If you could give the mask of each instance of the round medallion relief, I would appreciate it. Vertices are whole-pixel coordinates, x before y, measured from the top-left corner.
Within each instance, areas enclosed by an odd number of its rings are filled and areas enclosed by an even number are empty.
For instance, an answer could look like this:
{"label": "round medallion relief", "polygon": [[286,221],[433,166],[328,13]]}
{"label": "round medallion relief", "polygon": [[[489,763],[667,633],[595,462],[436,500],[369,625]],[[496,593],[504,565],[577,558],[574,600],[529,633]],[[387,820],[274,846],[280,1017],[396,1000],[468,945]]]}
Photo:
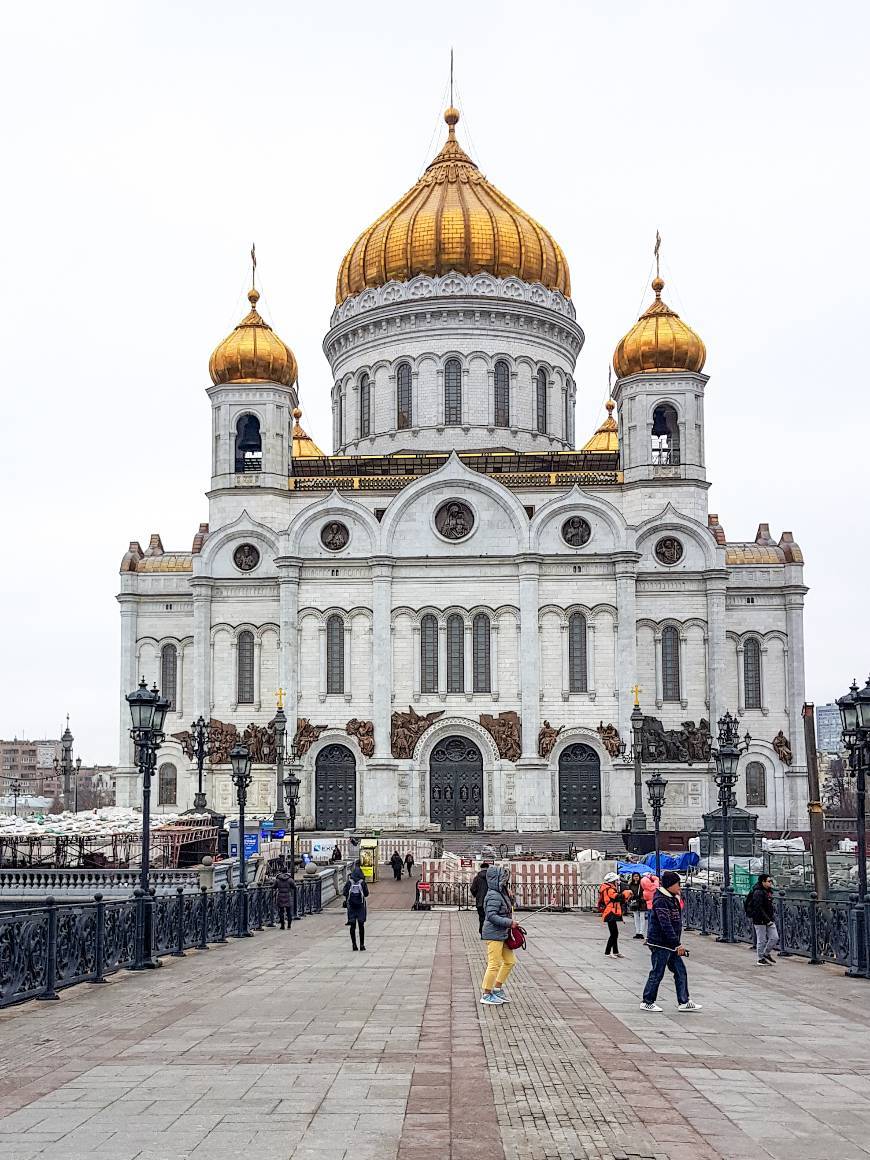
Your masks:
{"label": "round medallion relief", "polygon": [[563,540],[571,547],[580,547],[586,544],[591,536],[591,527],[587,520],[578,516],[569,517],[563,524],[561,531]]}
{"label": "round medallion relief", "polygon": [[679,562],[683,556],[684,550],[682,543],[675,537],[667,536],[660,539],[655,546],[655,555],[658,561],[665,565],[673,565]]}
{"label": "round medallion relief", "polygon": [[435,525],[439,533],[447,539],[452,540],[460,540],[469,535],[474,525],[474,514],[468,505],[460,501],[448,501],[440,506],[435,515]]}
{"label": "round medallion relief", "polygon": [[233,553],[233,562],[238,569],[243,572],[249,572],[256,568],[260,561],[260,552],[254,545],[246,543],[238,546]]}
{"label": "round medallion relief", "polygon": [[350,534],[346,525],[339,521],[330,521],[322,527],[320,539],[324,547],[331,551],[338,551],[344,548],[349,543]]}

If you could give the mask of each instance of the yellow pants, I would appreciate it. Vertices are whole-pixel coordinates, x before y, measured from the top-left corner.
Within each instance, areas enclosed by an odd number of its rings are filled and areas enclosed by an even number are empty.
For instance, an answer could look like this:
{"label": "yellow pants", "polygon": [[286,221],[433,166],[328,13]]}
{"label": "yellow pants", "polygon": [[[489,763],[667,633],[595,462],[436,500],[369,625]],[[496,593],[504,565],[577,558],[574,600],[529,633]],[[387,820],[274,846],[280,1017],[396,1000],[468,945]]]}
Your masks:
{"label": "yellow pants", "polygon": [[482,988],[485,992],[504,985],[516,962],[516,957],[514,951],[506,946],[502,940],[486,940],[487,954],[487,968],[483,979]]}

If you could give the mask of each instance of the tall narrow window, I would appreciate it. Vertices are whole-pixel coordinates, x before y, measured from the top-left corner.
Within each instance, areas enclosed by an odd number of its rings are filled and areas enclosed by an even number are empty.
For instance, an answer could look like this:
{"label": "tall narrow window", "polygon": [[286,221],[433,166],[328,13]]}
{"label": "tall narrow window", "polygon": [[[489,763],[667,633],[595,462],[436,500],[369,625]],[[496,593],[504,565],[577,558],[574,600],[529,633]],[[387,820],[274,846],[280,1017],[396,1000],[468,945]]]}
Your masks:
{"label": "tall narrow window", "polygon": [[680,447],[680,435],[678,417],[675,408],[668,404],[663,404],[656,407],[653,413],[652,436],[652,463],[659,465],[677,465],[681,464]]}
{"label": "tall narrow window", "polygon": [[162,806],[176,804],[177,800],[177,769],[172,763],[164,763],[159,766],[158,777],[158,804]]}
{"label": "tall narrow window", "polygon": [[339,388],[336,398],[336,407],[335,411],[336,423],[336,448],[339,449],[344,445],[344,402],[343,389]]}
{"label": "tall narrow window", "polygon": [[663,701],[676,702],[681,700],[680,660],[679,651],[679,635],[675,628],[668,626],[662,632],[661,650],[662,660],[662,679]]}
{"label": "tall narrow window", "polygon": [[538,432],[542,433],[546,433],[547,429],[547,375],[545,370],[542,368],[538,370],[536,377],[536,427]]}
{"label": "tall narrow window", "polygon": [[464,622],[461,616],[454,614],[448,618],[447,625],[447,693],[464,693]]}
{"label": "tall narrow window", "polygon": [[484,613],[478,613],[473,619],[473,689],[474,693],[491,691],[490,617]]}
{"label": "tall narrow window", "polygon": [[254,637],[252,632],[246,630],[239,633],[237,640],[237,704],[254,704]]}
{"label": "tall narrow window", "polygon": [[401,363],[397,370],[397,429],[401,430],[410,428],[413,422],[412,409],[411,367],[408,363]]}
{"label": "tall narrow window", "polygon": [[262,445],[259,419],[253,415],[248,414],[240,417],[236,426],[235,455],[235,473],[247,473],[260,472],[262,468]]}
{"label": "tall narrow window", "polygon": [[436,617],[430,614],[426,614],[421,621],[420,645],[421,651],[421,693],[426,694],[438,693],[438,627]]}
{"label": "tall narrow window", "polygon": [[574,444],[574,408],[572,396],[574,383],[573,379],[569,378],[566,386],[564,404],[564,427],[565,439],[572,448]]}
{"label": "tall narrow window", "polygon": [[505,361],[500,360],[495,363],[494,374],[494,426],[499,427],[509,427],[510,419],[509,379],[510,375],[509,366]]}
{"label": "tall narrow window", "polygon": [[569,691],[573,693],[588,691],[587,678],[587,626],[586,617],[580,613],[574,613],[569,617],[568,630],[569,664]]}
{"label": "tall narrow window", "polygon": [[361,438],[369,435],[370,431],[371,389],[370,378],[367,373],[363,373],[360,378],[359,385],[359,433]]}
{"label": "tall narrow window", "polygon": [[766,773],[764,765],[759,762],[749,762],[746,767],[746,800],[747,806],[763,807],[767,805],[766,790]]}
{"label": "tall narrow window", "polygon": [[462,417],[461,362],[457,359],[451,358],[446,361],[444,371],[444,399],[445,425],[460,425]]}
{"label": "tall narrow window", "polygon": [[761,679],[761,652],[759,642],[752,638],[745,641],[743,653],[745,709],[762,709]]}
{"label": "tall narrow window", "polygon": [[327,653],[326,659],[327,667],[327,694],[343,694],[345,690],[344,651],[344,621],[337,615],[333,615],[328,618],[326,628],[327,639],[326,643]]}
{"label": "tall narrow window", "polygon": [[177,647],[173,644],[165,644],[161,651],[161,672],[160,691],[162,696],[170,701],[170,710],[175,710],[177,701]]}

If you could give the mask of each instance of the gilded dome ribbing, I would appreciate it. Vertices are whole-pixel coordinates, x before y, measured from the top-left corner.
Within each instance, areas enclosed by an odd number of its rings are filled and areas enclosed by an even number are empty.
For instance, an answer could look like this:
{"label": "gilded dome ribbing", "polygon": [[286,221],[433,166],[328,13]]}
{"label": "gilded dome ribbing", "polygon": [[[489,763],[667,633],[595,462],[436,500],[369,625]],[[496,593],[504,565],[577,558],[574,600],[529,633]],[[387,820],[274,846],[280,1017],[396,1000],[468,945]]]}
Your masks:
{"label": "gilded dome ribbing", "polygon": [[700,372],[705,364],[706,351],[703,341],[660,297],[665,282],[658,276],[652,282],[655,299],[617,346],[613,358],[613,366],[618,378],[624,378],[634,374],[682,371]]}
{"label": "gilded dome ribbing", "polygon": [[445,145],[410,191],[359,236],[344,258],[337,277],[336,300],[338,304],[368,287],[380,286],[392,280],[404,282],[419,274],[435,276],[454,271],[469,274],[486,271],[498,277],[516,276],[528,283],[539,282],[570,297],[570,275],[564,253],[548,232],[488,182],[457,142],[454,128],[460,115],[452,106],[444,113],[449,133]]}
{"label": "gilded dome ribbing", "polygon": [[252,310],[216,348],[209,361],[209,372],[214,385],[233,382],[266,381],[291,386],[296,382],[298,373],[297,361],[292,351],[273,331],[256,310],[260,295],[253,287],[247,295]]}

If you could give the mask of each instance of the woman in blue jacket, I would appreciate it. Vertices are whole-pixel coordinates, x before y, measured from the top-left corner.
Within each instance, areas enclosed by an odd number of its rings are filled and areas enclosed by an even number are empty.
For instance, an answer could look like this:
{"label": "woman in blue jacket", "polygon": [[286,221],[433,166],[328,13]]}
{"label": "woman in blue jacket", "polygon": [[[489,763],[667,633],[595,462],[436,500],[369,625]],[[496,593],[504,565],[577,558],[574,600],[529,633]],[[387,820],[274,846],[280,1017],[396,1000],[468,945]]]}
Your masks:
{"label": "woman in blue jacket", "polygon": [[508,935],[514,924],[512,902],[508,887],[509,881],[509,870],[496,866],[490,866],[485,873],[487,890],[483,900],[484,918],[481,930],[481,938],[487,945],[487,967],[483,980],[481,1002],[485,1005],[500,1005],[510,1001],[504,990],[504,985],[515,964],[514,950],[504,945]]}

